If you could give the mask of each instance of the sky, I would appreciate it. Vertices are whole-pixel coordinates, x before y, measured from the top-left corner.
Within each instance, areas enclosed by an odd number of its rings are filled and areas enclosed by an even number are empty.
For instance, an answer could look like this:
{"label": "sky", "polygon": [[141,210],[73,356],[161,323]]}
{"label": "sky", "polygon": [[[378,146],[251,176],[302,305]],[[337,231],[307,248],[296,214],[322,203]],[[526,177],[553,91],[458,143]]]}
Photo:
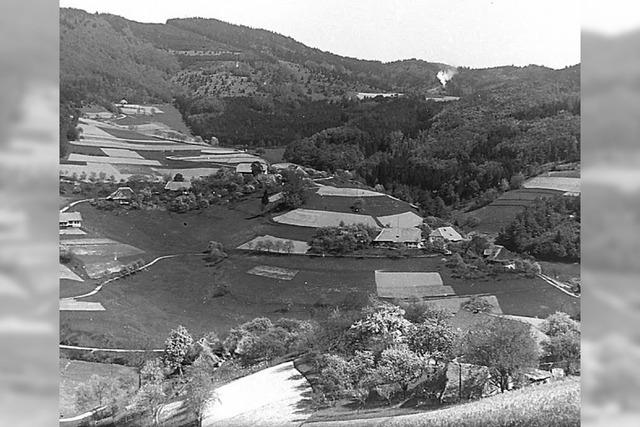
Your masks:
{"label": "sky", "polygon": [[309,46],[341,55],[365,59],[390,61],[413,58],[459,66],[479,68],[503,65],[520,65],[537,64],[557,68],[580,63],[580,0],[314,0],[184,0],[176,1],[156,0],[60,0],[61,7],[75,7],[89,12],[112,13],[135,21],[163,23],[170,18],[199,17],[219,19],[231,23],[270,30],[293,38]]}

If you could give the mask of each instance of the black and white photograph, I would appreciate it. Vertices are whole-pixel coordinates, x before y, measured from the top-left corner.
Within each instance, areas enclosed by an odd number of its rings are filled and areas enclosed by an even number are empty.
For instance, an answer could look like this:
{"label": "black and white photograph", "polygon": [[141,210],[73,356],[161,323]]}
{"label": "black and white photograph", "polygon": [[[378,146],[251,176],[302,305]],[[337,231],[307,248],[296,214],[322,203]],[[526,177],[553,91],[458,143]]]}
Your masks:
{"label": "black and white photograph", "polygon": [[581,1],[236,1],[61,1],[59,12],[59,426],[579,426],[581,412]]}

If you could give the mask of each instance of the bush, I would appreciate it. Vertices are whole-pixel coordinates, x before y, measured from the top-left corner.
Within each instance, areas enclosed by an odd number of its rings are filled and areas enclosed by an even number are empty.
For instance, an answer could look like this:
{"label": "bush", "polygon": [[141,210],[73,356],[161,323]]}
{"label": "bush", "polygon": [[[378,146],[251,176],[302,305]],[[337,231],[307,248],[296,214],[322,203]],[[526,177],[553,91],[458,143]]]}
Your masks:
{"label": "bush", "polygon": [[464,310],[474,313],[482,313],[491,312],[493,309],[493,305],[488,302],[485,298],[476,295],[471,297],[468,301],[464,302],[461,306]]}

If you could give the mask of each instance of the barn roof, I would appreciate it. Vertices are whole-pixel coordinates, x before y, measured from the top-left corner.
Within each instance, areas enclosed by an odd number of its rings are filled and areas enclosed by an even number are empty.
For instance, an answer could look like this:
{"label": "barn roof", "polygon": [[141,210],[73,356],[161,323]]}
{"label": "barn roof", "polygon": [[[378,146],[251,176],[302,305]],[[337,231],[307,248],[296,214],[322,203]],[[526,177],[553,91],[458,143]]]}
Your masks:
{"label": "barn roof", "polygon": [[129,187],[120,187],[110,195],[107,197],[107,201],[108,200],[129,199],[133,197],[134,193],[134,191]]}
{"label": "barn roof", "polygon": [[252,173],[251,163],[240,163],[236,165],[236,173]]}
{"label": "barn roof", "polygon": [[384,228],[375,239],[376,242],[410,243],[417,243],[421,241],[421,230],[414,228]]}
{"label": "barn roof", "polygon": [[165,190],[178,191],[188,189],[192,188],[191,187],[191,182],[189,181],[168,181],[164,188]]}
{"label": "barn roof", "polygon": [[452,227],[440,227],[430,232],[430,237],[440,237],[450,241],[458,241],[463,240],[462,236]]}
{"label": "barn roof", "polygon": [[59,222],[78,221],[82,221],[82,217],[80,212],[60,212],[59,217]]}
{"label": "barn roof", "polygon": [[392,227],[397,227],[404,228],[415,227],[420,226],[423,222],[423,218],[413,212],[408,211],[400,214],[384,216],[379,216],[378,219],[383,226]]}

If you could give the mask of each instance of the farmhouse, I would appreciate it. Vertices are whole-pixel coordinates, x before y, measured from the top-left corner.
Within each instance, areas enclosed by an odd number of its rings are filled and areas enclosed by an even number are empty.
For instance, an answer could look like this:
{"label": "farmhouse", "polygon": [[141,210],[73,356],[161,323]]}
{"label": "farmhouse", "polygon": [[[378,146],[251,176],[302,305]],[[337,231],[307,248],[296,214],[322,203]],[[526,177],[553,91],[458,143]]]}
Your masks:
{"label": "farmhouse", "polygon": [[455,242],[459,241],[464,240],[462,236],[452,227],[440,227],[430,232],[429,239],[432,243],[437,241],[444,242]]}
{"label": "farmhouse", "polygon": [[133,198],[135,193],[133,191],[130,187],[120,187],[110,195],[106,197],[106,200],[110,200],[115,201],[122,205],[126,205],[130,204]]}
{"label": "farmhouse", "polygon": [[493,245],[483,251],[483,255],[487,261],[491,262],[500,263],[508,263],[512,261],[515,257],[513,253],[509,251],[501,245]]}
{"label": "farmhouse", "polygon": [[82,225],[82,217],[80,212],[61,212],[59,215],[59,228],[69,228],[71,227],[76,228],[80,228]]}
{"label": "farmhouse", "polygon": [[421,241],[421,230],[414,228],[399,228],[386,228],[382,229],[378,236],[374,239],[374,243],[379,244],[392,245],[394,246],[403,245],[407,247],[417,247]]}

